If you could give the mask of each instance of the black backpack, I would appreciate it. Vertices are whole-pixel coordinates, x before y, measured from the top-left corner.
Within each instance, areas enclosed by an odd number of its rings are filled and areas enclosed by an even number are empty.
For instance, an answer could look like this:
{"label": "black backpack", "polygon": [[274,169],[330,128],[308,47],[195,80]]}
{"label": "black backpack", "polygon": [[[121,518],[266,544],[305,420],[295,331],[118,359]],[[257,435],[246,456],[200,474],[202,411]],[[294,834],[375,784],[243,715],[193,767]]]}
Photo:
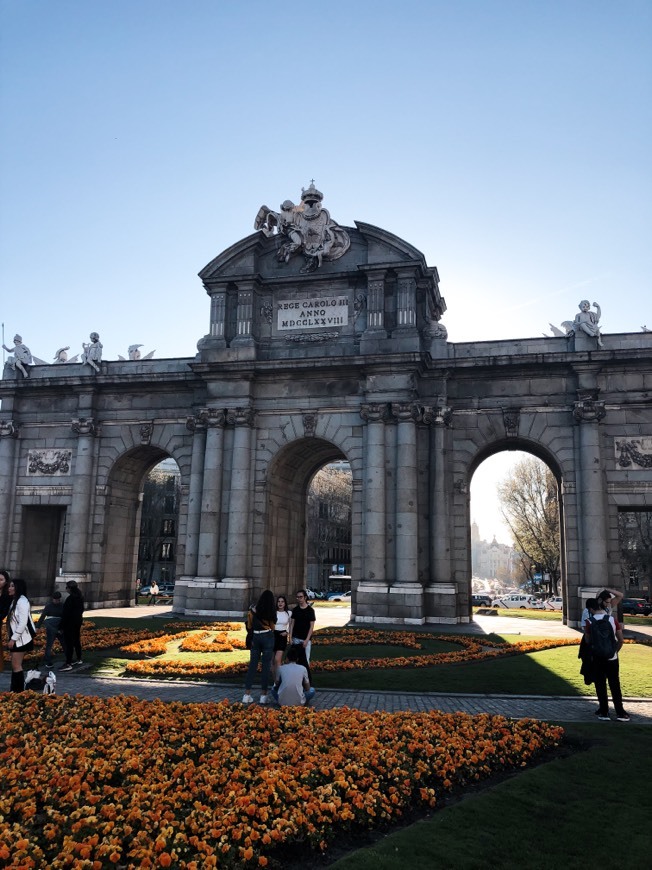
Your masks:
{"label": "black backpack", "polygon": [[613,628],[609,617],[605,615],[600,620],[596,619],[594,615],[590,615],[590,644],[592,653],[594,657],[602,659],[611,659],[616,652],[617,643]]}

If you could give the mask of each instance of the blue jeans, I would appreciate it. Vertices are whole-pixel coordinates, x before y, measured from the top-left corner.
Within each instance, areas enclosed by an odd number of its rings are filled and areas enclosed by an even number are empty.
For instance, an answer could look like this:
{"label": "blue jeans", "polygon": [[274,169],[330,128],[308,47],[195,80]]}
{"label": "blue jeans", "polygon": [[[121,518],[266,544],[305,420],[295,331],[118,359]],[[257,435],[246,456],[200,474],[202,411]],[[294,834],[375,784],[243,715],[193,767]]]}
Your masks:
{"label": "blue jeans", "polygon": [[52,661],[52,650],[54,642],[58,637],[60,644],[63,649],[63,641],[59,633],[59,619],[45,619],[46,639],[46,645],[44,657],[46,663]]}
{"label": "blue jeans", "polygon": [[274,631],[268,631],[263,633],[254,633],[252,637],[252,645],[250,651],[250,659],[245,682],[245,688],[248,693],[251,689],[255,680],[259,661],[262,657],[261,689],[263,694],[267,693],[270,680],[271,666],[274,650]]}

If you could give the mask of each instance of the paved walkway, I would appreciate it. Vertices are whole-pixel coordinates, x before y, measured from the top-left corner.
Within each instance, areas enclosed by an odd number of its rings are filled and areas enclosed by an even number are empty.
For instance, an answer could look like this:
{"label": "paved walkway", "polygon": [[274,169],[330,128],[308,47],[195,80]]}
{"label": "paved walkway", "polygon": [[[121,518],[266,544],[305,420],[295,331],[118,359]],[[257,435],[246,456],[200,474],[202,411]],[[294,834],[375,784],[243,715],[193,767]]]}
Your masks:
{"label": "paved walkway", "polygon": [[[513,718],[529,717],[542,720],[564,722],[595,722],[596,698],[592,697],[574,697],[519,695],[417,693],[318,689],[314,704],[316,710],[348,706],[365,711],[431,711],[501,714]],[[229,684],[104,677],[99,672],[92,676],[82,668],[69,672],[57,672],[57,693],[105,697],[122,694],[135,696],[145,700],[179,701],[197,703],[227,699],[234,704],[242,700],[242,688]],[[434,633],[461,633],[486,634],[490,632],[557,637],[578,637],[578,632],[565,626],[561,623],[493,616],[476,616],[472,624],[430,627]],[[170,609],[163,605],[89,612],[88,619],[94,615],[130,617],[157,615],[169,617]],[[634,723],[652,725],[652,698],[625,698],[625,705]],[[321,625],[345,625],[351,616],[348,608],[319,609]],[[633,627],[631,633],[652,637],[652,626]],[[0,676],[0,691],[8,691],[10,678],[7,669]],[[614,721],[614,727],[628,727]]]}

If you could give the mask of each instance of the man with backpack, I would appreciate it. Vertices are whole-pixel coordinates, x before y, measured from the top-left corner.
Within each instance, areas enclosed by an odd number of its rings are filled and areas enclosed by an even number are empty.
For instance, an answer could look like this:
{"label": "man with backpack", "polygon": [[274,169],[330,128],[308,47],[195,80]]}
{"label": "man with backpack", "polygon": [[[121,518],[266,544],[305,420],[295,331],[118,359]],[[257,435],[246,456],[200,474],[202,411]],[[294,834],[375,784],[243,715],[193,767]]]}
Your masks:
{"label": "man with backpack", "polygon": [[586,604],[589,616],[584,625],[585,636],[591,652],[593,675],[599,706],[597,713],[599,719],[605,721],[610,719],[608,705],[607,680],[618,721],[629,721],[631,717],[624,711],[619,675],[619,667],[618,652],[623,644],[623,633],[620,625],[615,618],[602,609],[597,599],[589,599]]}

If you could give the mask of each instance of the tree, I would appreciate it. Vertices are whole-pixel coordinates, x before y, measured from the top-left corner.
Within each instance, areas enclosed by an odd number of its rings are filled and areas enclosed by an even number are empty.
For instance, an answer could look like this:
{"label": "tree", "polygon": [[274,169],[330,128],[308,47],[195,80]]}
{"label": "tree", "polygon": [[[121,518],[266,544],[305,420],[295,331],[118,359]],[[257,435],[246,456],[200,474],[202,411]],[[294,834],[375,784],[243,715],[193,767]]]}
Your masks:
{"label": "tree", "polygon": [[560,574],[560,543],[558,489],[556,479],[546,464],[534,457],[527,457],[516,464],[511,472],[498,487],[498,494],[501,505],[501,512],[510,529],[526,575],[533,582],[535,573],[542,574],[544,578],[548,575],[547,585],[549,594],[558,594]]}

